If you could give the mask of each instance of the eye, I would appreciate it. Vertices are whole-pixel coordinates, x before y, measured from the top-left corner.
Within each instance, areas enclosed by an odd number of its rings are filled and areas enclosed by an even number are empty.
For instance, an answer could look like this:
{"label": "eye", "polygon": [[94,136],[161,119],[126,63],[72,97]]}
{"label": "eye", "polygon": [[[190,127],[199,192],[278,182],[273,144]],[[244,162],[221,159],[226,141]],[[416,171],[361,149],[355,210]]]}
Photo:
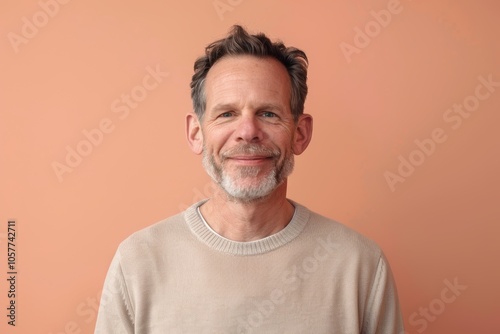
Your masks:
{"label": "eye", "polygon": [[276,117],[278,116],[274,113],[269,111],[264,111],[263,113],[262,111],[262,116],[272,118],[272,117]]}
{"label": "eye", "polygon": [[224,112],[219,115],[219,117],[226,118],[230,117],[234,114],[233,113],[228,111],[229,112]]}

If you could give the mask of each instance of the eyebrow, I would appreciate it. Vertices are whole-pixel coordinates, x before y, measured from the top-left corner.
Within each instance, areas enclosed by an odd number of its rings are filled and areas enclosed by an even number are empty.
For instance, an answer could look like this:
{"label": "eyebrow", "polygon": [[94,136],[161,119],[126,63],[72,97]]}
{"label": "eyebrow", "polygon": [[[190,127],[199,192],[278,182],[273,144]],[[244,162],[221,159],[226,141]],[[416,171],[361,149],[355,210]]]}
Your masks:
{"label": "eyebrow", "polygon": [[[220,103],[216,105],[210,110],[217,112],[217,111],[226,110],[233,110],[238,109],[235,104],[229,103]],[[271,103],[262,103],[264,104],[260,104],[254,109],[261,110],[272,110],[283,111],[283,109],[280,105]]]}

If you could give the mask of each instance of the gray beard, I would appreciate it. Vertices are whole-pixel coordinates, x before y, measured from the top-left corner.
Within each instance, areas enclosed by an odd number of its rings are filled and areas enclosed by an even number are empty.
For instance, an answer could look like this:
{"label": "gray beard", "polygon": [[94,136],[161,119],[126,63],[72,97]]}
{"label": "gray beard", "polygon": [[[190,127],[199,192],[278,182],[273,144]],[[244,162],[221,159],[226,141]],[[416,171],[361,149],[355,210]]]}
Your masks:
{"label": "gray beard", "polygon": [[[213,156],[208,154],[205,148],[203,150],[203,165],[207,173],[213,180],[217,184],[224,190],[227,195],[229,200],[246,203],[253,202],[264,199],[268,196],[280,185],[281,185],[292,172],[294,167],[294,155],[290,152],[285,157],[282,163],[278,165],[277,160],[280,156],[280,152],[260,147],[254,144],[250,144],[243,147],[237,148],[223,154],[222,163],[218,166]],[[239,184],[238,180],[252,178],[256,178],[261,170],[261,167],[255,166],[245,166],[239,167],[233,176],[229,175],[224,168],[225,159],[224,155],[234,154],[239,153],[254,154],[259,153],[272,155],[275,162],[274,168],[265,176],[263,180],[256,185],[247,185]]]}

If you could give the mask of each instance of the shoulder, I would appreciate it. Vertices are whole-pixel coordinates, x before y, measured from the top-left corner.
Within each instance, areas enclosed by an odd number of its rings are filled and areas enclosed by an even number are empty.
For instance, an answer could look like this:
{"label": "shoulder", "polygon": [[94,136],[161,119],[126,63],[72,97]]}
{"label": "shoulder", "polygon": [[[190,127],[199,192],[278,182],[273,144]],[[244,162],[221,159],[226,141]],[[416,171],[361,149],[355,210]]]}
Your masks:
{"label": "shoulder", "polygon": [[149,226],[135,232],[121,242],[118,248],[118,253],[120,253],[122,258],[132,258],[144,256],[146,253],[151,254],[151,253],[160,252],[162,248],[176,246],[171,243],[185,238],[187,230],[184,218],[184,213],[182,212],[157,222]]}
{"label": "shoulder", "polygon": [[335,250],[335,254],[344,255],[351,260],[355,258],[361,261],[368,260],[373,263],[377,263],[383,256],[382,250],[376,242],[347,226],[337,221],[310,210],[301,205],[296,203],[301,210],[307,210],[309,214],[309,218],[303,232],[303,238],[312,239],[314,243],[330,250]]}

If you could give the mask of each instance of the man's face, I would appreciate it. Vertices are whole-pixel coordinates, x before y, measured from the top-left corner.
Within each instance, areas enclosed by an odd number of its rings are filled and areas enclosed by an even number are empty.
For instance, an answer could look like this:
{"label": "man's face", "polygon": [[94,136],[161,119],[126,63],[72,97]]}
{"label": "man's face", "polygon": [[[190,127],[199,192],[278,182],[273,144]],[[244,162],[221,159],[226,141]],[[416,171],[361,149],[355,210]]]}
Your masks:
{"label": "man's face", "polygon": [[206,109],[201,125],[203,140],[203,164],[208,173],[225,191],[233,199],[245,202],[253,201],[267,196],[286,179],[293,169],[294,162],[293,147],[293,140],[295,132],[295,124],[290,108],[290,80],[287,72],[283,65],[274,59],[249,56],[233,56],[220,59],[210,70],[205,81]]}

